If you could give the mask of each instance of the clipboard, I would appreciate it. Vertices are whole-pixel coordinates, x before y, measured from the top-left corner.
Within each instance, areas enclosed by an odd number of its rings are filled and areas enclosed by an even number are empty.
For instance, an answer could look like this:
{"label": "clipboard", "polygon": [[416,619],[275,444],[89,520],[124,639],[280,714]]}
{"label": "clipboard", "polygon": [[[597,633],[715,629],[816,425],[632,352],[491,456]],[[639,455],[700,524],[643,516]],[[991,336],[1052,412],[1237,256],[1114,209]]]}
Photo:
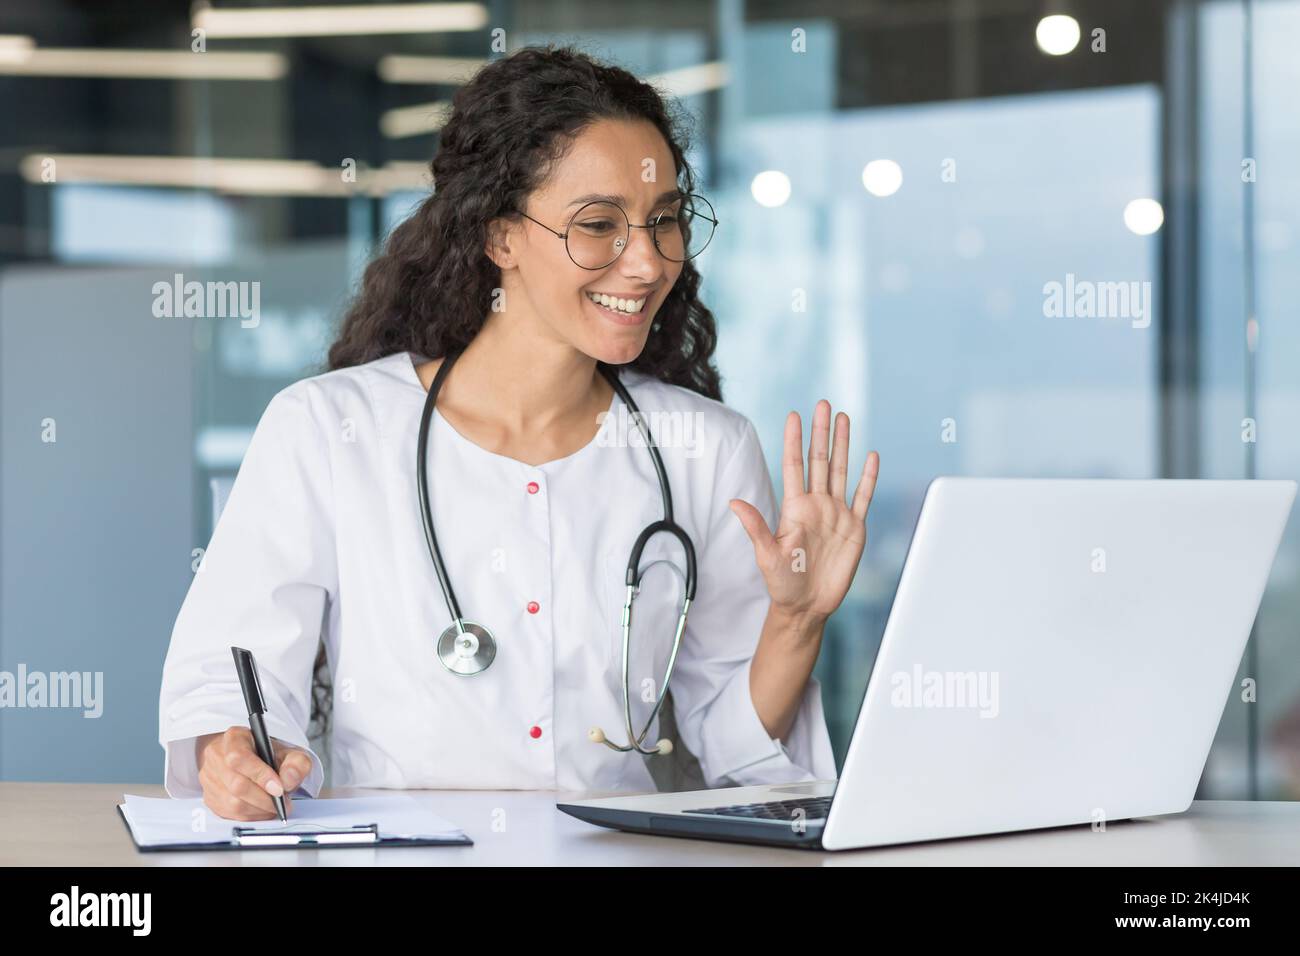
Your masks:
{"label": "clipboard", "polygon": [[141,846],[136,840],[120,803],[116,809],[138,852],[250,850],[267,849],[323,849],[356,847],[473,846],[473,842],[466,834],[459,837],[381,837],[376,823],[346,827],[329,827],[307,824],[267,828],[257,828],[233,825],[230,842],[181,843]]}

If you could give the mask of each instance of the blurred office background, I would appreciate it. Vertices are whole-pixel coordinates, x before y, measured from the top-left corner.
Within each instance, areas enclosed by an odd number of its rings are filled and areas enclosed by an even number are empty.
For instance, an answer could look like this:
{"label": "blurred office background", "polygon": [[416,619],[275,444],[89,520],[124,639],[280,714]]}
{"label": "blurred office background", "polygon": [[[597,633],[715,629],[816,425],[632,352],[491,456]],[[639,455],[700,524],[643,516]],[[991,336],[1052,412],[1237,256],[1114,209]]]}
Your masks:
{"label": "blurred office background", "polygon": [[[220,0],[211,7],[153,0],[5,0],[0,26],[0,669],[105,671],[107,708],[97,721],[75,712],[0,710],[0,780],[161,780],[156,688],[171,627],[211,528],[210,478],[233,475],[261,409],[280,387],[323,368],[324,352],[370,250],[426,190],[442,105],[480,61],[533,42],[571,42],[673,90],[696,119],[693,158],[724,225],[701,261],[707,300],[720,320],[725,397],[757,423],[776,478],[784,412],[827,398],[854,418],[856,469],[869,445],[884,456],[867,553],[850,597],[834,619],[817,669],[837,756],[842,760],[926,484],[935,475],[1123,477],[1300,477],[1300,121],[1300,0],[1173,2],[1118,0],[659,0],[614,4],[584,0],[427,4],[303,16],[291,6]],[[1200,797],[1300,798],[1300,521],[1291,521],[1239,677],[1258,681],[1257,703],[1231,693],[1201,786]],[[154,284],[185,280],[260,281],[260,322],[154,317]],[[1068,280],[1150,284],[1149,320],[1046,317],[1043,286]],[[39,440],[48,419],[57,425],[57,443]]]}

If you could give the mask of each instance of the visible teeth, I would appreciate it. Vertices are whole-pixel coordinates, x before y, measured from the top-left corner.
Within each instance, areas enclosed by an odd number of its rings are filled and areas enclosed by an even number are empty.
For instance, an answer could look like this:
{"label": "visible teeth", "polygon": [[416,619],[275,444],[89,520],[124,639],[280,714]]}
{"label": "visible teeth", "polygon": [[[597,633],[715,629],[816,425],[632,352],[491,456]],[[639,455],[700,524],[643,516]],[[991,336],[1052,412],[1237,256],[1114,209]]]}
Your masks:
{"label": "visible teeth", "polygon": [[602,293],[588,293],[588,297],[593,301],[605,307],[630,314],[634,314],[640,311],[644,305],[645,299],[631,299],[612,297]]}

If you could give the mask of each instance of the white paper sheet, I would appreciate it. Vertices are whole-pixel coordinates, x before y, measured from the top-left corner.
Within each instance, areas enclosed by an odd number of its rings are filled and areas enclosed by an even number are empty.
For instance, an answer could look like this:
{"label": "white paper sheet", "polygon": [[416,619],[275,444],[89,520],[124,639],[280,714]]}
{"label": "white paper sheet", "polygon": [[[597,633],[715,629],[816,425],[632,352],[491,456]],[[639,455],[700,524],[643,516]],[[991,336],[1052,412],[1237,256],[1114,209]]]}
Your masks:
{"label": "white paper sheet", "polygon": [[[459,827],[431,812],[426,804],[410,794],[399,794],[330,799],[293,799],[288,825],[310,832],[314,827],[344,827],[378,823],[380,837],[456,838],[465,835]],[[285,826],[279,820],[257,821],[231,821],[217,815],[198,798],[187,799],[153,798],[126,794],[121,806],[136,842],[140,847],[200,843],[229,843],[233,839],[232,828],[236,826],[275,830]]]}

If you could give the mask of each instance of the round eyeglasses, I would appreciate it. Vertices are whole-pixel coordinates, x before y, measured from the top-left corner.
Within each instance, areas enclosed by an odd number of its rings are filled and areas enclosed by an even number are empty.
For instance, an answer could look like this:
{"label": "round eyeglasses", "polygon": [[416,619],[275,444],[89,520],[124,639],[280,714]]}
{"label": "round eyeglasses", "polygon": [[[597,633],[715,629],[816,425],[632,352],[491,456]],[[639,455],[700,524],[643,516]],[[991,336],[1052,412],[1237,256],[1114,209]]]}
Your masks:
{"label": "round eyeglasses", "polygon": [[565,241],[567,253],[572,261],[581,268],[594,271],[606,268],[619,258],[628,245],[631,227],[649,229],[656,248],[669,261],[683,262],[698,256],[709,244],[718,223],[712,206],[703,196],[685,194],[657,209],[645,225],[632,225],[625,212],[617,203],[605,201],[588,202],[570,220],[565,233],[555,230],[520,210],[520,214]]}

